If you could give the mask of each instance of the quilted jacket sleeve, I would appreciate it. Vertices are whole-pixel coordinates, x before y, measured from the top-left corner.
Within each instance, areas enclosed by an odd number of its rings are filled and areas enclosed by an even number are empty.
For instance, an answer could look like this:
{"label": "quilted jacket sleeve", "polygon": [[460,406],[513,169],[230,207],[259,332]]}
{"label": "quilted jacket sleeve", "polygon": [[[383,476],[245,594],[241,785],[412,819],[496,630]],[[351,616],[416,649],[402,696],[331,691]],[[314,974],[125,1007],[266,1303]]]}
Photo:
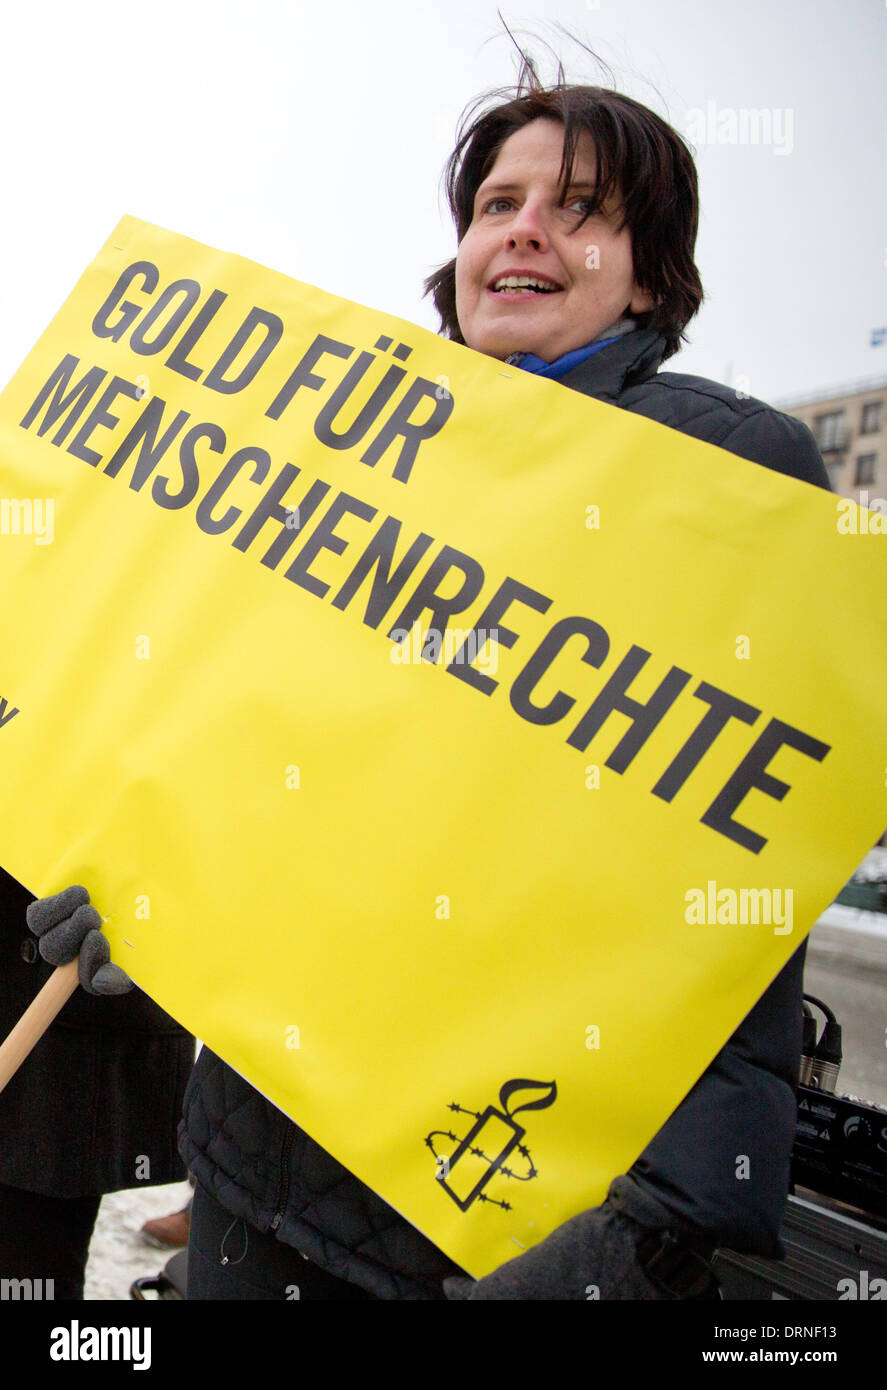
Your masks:
{"label": "quilted jacket sleeve", "polygon": [[795,1088],[799,1072],[802,1028],[802,984],[806,943],[802,944],[633,1166],[630,1174],[670,1210],[708,1232],[719,1244],[748,1253],[772,1256],[780,1255],[778,1236],[789,1186],[789,1165],[797,1118]]}

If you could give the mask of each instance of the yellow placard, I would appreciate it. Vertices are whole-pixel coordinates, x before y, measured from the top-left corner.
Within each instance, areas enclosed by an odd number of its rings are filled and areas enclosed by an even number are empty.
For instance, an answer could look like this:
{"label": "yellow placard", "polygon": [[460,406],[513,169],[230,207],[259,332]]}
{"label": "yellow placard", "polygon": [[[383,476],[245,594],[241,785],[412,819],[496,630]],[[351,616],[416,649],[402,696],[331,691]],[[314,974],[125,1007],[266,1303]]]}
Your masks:
{"label": "yellow placard", "polygon": [[845,524],[851,504],[649,421],[251,263],[125,217],[0,399],[2,639],[0,666],[0,862],[39,896],[81,881],[104,914],[114,957],[153,997],[471,1273],[480,1276],[604,1197],[686,1093],[887,824],[885,536]]}

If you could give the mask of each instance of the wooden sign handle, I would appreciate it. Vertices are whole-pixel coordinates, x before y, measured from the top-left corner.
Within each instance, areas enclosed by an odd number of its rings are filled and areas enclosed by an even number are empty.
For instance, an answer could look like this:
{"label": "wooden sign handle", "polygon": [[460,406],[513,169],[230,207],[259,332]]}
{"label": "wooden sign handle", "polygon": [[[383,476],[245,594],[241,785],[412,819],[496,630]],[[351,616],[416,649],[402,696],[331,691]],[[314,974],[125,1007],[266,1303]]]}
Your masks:
{"label": "wooden sign handle", "polygon": [[57,967],[0,1046],[0,1090],[1,1092],[64,1005],[78,986],[78,958],[66,964]]}

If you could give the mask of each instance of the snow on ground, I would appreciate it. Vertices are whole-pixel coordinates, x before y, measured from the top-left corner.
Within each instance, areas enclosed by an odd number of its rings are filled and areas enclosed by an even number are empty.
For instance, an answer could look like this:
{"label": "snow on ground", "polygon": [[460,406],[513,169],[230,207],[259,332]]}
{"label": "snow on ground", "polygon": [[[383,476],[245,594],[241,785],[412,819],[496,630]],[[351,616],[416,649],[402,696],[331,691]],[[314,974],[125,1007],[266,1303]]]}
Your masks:
{"label": "snow on ground", "polygon": [[834,903],[819,918],[816,928],[825,927],[843,928],[849,931],[887,940],[887,914],[867,911]]}
{"label": "snow on ground", "polygon": [[880,880],[887,879],[887,847],[875,846],[866,856],[856,872],[861,879],[868,880],[878,879]]}
{"label": "snow on ground", "polygon": [[160,1249],[146,1243],[139,1233],[142,1223],[148,1219],[164,1216],[182,1209],[191,1197],[191,1189],[187,1181],[170,1185],[126,1190],[107,1195],[103,1198],[93,1235],[87,1264],[84,1295],[86,1300],[128,1300],[130,1286],[135,1279],[158,1274],[174,1253],[173,1249]]}

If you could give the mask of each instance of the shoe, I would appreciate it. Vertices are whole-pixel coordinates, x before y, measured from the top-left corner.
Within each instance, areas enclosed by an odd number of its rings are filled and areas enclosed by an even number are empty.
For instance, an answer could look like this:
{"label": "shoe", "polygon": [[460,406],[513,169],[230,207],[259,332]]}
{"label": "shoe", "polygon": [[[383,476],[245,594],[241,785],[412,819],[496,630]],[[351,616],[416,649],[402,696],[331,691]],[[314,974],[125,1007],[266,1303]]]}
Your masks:
{"label": "shoe", "polygon": [[141,1228],[141,1235],[146,1243],[158,1248],[178,1248],[187,1246],[189,1238],[190,1224],[190,1205],[176,1213],[146,1221]]}

